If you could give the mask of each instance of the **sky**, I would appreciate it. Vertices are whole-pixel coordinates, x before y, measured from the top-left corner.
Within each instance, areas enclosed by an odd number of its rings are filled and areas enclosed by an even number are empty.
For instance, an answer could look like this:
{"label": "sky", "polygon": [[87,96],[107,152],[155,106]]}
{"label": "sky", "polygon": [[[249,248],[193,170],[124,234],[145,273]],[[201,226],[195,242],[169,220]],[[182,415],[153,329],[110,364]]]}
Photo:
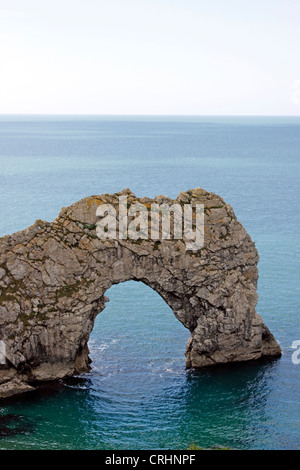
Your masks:
{"label": "sky", "polygon": [[0,114],[66,114],[199,115],[300,115],[300,0],[50,0],[0,0]]}

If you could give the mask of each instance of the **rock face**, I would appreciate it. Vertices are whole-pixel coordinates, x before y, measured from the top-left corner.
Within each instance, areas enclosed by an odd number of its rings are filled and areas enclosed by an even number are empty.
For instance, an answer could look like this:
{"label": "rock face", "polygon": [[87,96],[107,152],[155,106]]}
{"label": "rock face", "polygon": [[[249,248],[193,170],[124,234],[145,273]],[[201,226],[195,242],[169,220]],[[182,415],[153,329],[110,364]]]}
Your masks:
{"label": "rock face", "polygon": [[[89,370],[88,341],[96,317],[105,307],[105,292],[111,285],[130,280],[142,281],[161,295],[177,317],[191,332],[186,351],[186,367],[198,368],[236,361],[254,360],[266,356],[280,356],[280,347],[255,310],[257,301],[258,253],[249,235],[237,220],[231,207],[218,196],[198,188],[180,193],[176,201],[160,195],[154,200],[146,198],[138,199],[128,189],[116,194],[88,197],[61,211],[57,219],[50,223],[39,220],[28,229],[0,239],[0,338],[5,344],[6,365],[0,366],[0,397],[32,388],[29,383],[61,378]],[[118,213],[119,195],[127,196],[128,205],[138,202],[148,207],[153,203],[204,204],[204,247],[195,252],[187,250],[183,241],[174,239],[157,241],[138,239],[100,240],[96,234],[96,209],[102,204],[112,204]]]}

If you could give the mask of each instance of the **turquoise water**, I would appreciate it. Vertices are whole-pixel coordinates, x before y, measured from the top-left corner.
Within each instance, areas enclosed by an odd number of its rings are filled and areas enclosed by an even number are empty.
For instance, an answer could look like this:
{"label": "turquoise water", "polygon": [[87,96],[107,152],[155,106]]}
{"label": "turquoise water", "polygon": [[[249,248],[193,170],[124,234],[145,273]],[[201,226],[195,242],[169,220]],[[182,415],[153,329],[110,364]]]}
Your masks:
{"label": "turquoise water", "polygon": [[299,195],[300,118],[152,117],[15,117],[1,116],[0,121],[0,235],[24,229],[39,218],[50,221],[56,217],[60,209],[88,195],[115,192],[128,187],[139,196],[153,197],[160,193],[175,198],[179,192],[199,186],[219,194],[233,206],[237,216],[253,238],[260,254],[259,300],[257,309],[283,348],[283,358],[271,362],[237,365],[198,372],[184,370],[184,351],[189,332],[178,322],[169,308],[155,292],[141,283],[129,282],[112,287],[107,293],[111,301],[97,319],[89,344],[93,361],[91,374],[46,386],[31,394],[0,402],[0,449],[184,449],[194,442],[204,447],[221,446],[250,449],[300,449],[300,366],[292,363],[292,342],[300,338],[299,293]]}

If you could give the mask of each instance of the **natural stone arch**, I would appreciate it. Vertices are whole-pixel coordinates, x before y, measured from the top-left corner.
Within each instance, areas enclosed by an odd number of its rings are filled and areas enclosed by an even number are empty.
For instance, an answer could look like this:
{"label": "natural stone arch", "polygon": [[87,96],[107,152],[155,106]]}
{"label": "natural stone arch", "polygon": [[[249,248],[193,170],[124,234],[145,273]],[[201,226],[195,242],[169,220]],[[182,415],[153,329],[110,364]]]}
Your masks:
{"label": "natural stone arch", "polygon": [[[253,242],[235,216],[231,206],[216,195],[198,188],[187,192],[181,192],[175,201],[160,195],[154,200],[147,198],[138,199],[129,189],[117,194],[88,197],[62,210],[57,219],[50,223],[39,220],[28,229],[0,239],[0,338],[5,342],[7,362],[6,368],[0,372],[0,397],[18,391],[23,384],[41,380],[52,380],[89,370],[88,341],[96,315],[105,308],[105,292],[111,285],[130,280],[141,281],[159,293],[177,317],[192,333],[186,349],[186,366],[199,368],[216,364],[257,359],[263,356],[280,356],[280,347],[255,310],[257,300],[258,254]],[[149,208],[152,203],[204,204],[205,216],[205,235],[203,248],[195,252],[187,251],[184,242],[180,240],[100,240],[96,235],[96,210],[100,204],[112,204],[118,212],[119,195],[128,196],[128,207],[135,202],[140,202]]]}

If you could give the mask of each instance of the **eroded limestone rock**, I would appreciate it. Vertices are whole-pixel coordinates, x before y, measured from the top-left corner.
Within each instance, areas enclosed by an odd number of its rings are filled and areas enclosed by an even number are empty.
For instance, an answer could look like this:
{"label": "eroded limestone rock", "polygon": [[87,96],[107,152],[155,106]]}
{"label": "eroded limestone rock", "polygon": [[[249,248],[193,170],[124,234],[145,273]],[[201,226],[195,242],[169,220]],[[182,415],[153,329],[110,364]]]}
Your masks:
{"label": "eroded limestone rock", "polygon": [[[255,310],[257,301],[258,253],[250,237],[236,218],[231,206],[218,196],[198,188],[187,192],[181,192],[175,201],[160,195],[154,200],[146,198],[137,199],[128,189],[116,194],[88,197],[62,210],[56,220],[50,223],[39,220],[28,229],[0,239],[0,339],[5,342],[7,363],[5,372],[0,370],[0,397],[13,392],[13,383],[17,384],[16,390],[20,390],[20,383],[26,384],[36,381],[53,380],[89,370],[88,343],[96,315],[105,308],[105,292],[113,284],[130,280],[142,281],[159,293],[171,308],[176,316],[192,333],[186,349],[186,366],[199,368],[216,364],[258,359],[263,356],[280,356],[280,347]],[[100,204],[109,203],[118,208],[119,195],[127,195],[129,204],[140,202],[151,208],[151,203],[203,203],[205,208],[205,232],[204,247],[196,252],[186,251],[183,240],[100,240],[96,235],[96,209]]]}

